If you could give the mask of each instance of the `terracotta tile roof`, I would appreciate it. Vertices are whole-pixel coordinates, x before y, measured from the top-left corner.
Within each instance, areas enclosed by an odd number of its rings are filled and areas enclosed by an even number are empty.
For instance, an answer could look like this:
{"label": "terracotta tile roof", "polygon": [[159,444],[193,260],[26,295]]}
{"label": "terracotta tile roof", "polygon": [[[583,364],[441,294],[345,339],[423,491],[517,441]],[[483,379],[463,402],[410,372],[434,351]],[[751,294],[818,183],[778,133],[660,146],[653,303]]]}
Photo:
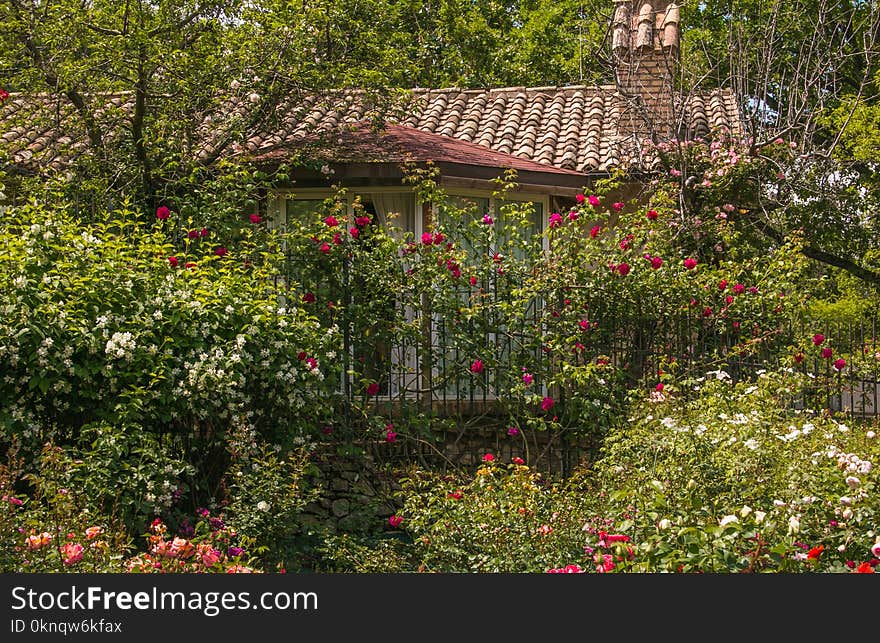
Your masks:
{"label": "terracotta tile roof", "polygon": [[[624,166],[644,169],[652,162],[643,156],[641,141],[622,124],[623,100],[613,86],[569,86],[565,87],[509,88],[481,90],[444,89],[440,90],[414,90],[416,108],[401,122],[410,126],[482,145],[541,163],[582,172],[601,172]],[[683,111],[683,139],[705,136],[714,128],[725,128],[735,136],[741,134],[736,102],[731,92],[719,90],[689,97]]]}
{"label": "terracotta tile roof", "polygon": [[[562,87],[520,87],[485,89],[415,89],[386,116],[389,122],[486,148],[481,157],[472,146],[453,147],[432,143],[445,154],[457,153],[489,163],[492,152],[560,169],[584,173],[606,172],[614,168],[649,169],[653,161],[644,154],[642,141],[623,125],[624,102],[613,86],[570,86]],[[261,129],[243,140],[234,140],[229,147],[230,153],[259,156],[285,148],[295,149],[316,136],[344,132],[354,124],[383,117],[364,92],[358,90],[338,91],[302,96],[276,106],[271,117]],[[34,168],[60,168],[87,147],[85,133],[68,118],[73,108],[66,103],[14,94],[0,106],[0,140],[5,141],[14,163]],[[685,101],[683,139],[704,136],[713,128],[726,128],[735,136],[741,135],[736,100],[727,89],[692,96]],[[253,105],[245,96],[225,102],[223,111],[203,116],[203,123],[197,135],[196,155],[204,159],[229,142],[227,135],[238,118],[246,117]],[[106,124],[121,126],[131,105],[130,95],[110,95],[99,116]],[[413,135],[404,136],[399,129],[393,137],[417,143]],[[361,150],[366,149],[363,134],[359,138]]]}
{"label": "terracotta tile roof", "polygon": [[[26,95],[13,92],[0,106],[0,150],[8,153],[12,164],[30,170],[45,168],[61,170],[75,157],[88,148],[88,140],[85,130],[78,119],[73,118],[74,108],[72,103],[43,95]],[[104,131],[120,132],[130,120],[133,98],[131,94],[104,95],[96,112],[96,118]]]}

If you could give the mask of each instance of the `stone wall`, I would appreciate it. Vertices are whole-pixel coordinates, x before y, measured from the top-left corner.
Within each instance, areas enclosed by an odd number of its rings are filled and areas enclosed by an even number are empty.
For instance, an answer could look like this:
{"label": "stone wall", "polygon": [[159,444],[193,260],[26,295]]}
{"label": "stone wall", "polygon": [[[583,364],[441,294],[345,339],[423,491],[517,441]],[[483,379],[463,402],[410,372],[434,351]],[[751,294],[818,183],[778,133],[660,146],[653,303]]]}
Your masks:
{"label": "stone wall", "polygon": [[370,531],[387,526],[387,520],[400,506],[400,500],[393,495],[400,487],[397,481],[406,469],[413,466],[445,473],[458,470],[471,474],[482,461],[484,454],[491,453],[498,462],[507,464],[515,457],[520,457],[530,466],[549,475],[564,476],[571,473],[576,466],[585,463],[589,447],[586,443],[570,444],[559,435],[540,433],[529,436],[508,436],[505,425],[487,423],[462,430],[437,430],[434,435],[423,437],[400,437],[392,443],[381,441],[358,444],[359,454],[341,444],[322,443],[314,454],[313,462],[317,467],[312,481],[322,489],[321,499],[307,506],[302,521],[304,528],[328,527],[333,531],[346,533]]}

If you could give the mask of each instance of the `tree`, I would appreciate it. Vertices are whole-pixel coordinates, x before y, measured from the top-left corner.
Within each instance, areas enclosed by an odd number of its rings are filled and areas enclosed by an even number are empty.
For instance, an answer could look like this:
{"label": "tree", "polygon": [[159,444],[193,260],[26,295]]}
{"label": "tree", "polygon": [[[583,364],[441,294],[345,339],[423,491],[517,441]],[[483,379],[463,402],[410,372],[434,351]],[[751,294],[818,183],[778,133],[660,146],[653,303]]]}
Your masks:
{"label": "tree", "polygon": [[[713,200],[735,205],[731,218],[759,251],[797,231],[805,236],[804,253],[820,263],[847,271],[868,283],[880,284],[877,238],[878,222],[875,212],[878,201],[876,166],[877,139],[869,125],[877,118],[878,100],[877,66],[880,52],[880,11],[874,3],[853,3],[840,0],[817,0],[757,2],[750,0],[724,0],[684,4],[682,59],[678,84],[686,92],[706,86],[730,86],[736,94],[746,125],[745,140],[734,155],[741,168],[713,186]],[[692,218],[705,218],[706,203],[693,188],[704,181],[703,168],[688,166],[688,155],[680,149],[667,156],[669,167],[681,172],[678,182],[678,206]],[[779,138],[790,144],[786,154],[780,154]],[[724,187],[726,195],[717,194]]]}

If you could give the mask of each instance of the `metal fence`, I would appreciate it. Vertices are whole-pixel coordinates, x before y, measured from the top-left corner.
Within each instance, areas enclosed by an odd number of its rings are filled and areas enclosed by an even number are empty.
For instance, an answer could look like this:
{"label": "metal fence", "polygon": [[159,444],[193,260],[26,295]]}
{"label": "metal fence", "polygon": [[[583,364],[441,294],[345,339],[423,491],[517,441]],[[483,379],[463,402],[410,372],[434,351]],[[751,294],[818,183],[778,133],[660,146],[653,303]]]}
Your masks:
{"label": "metal fence", "polygon": [[[293,279],[306,292],[322,292],[339,303],[336,310],[321,309],[322,321],[335,324],[341,329],[344,350],[340,358],[340,392],[347,401],[363,397],[365,381],[376,382],[380,388],[373,397],[400,405],[412,405],[450,415],[468,415],[488,410],[521,376],[524,367],[535,372],[535,390],[548,391],[540,375],[551,373],[558,358],[541,348],[540,338],[547,329],[549,295],[536,295],[523,310],[503,312],[503,306],[489,305],[461,320],[454,311],[438,312],[425,299],[405,305],[395,302],[395,293],[368,292],[347,269],[332,278],[296,270]],[[651,389],[661,380],[660,370],[671,368],[677,379],[700,377],[710,370],[722,369],[735,381],[752,378],[760,371],[790,366],[813,378],[815,385],[798,403],[867,416],[880,416],[880,347],[877,318],[827,324],[800,318],[748,329],[732,326],[720,330],[696,311],[661,317],[649,313],[660,308],[649,301],[623,303],[596,301],[590,303],[590,320],[595,323],[580,354],[567,354],[566,361],[574,365],[604,359],[623,375],[623,387]],[[815,331],[825,334],[824,346],[833,347],[835,358],[845,357],[848,365],[838,372],[831,359],[818,358],[807,344]],[[505,299],[500,281],[459,290],[461,304],[468,304],[477,289],[490,303]],[[468,369],[475,357],[484,357],[484,371],[475,374]],[[372,305],[367,316],[357,307]],[[798,362],[793,358],[801,351],[807,356]],[[564,391],[559,391],[558,402],[564,404]],[[292,268],[302,265],[292,259]]]}

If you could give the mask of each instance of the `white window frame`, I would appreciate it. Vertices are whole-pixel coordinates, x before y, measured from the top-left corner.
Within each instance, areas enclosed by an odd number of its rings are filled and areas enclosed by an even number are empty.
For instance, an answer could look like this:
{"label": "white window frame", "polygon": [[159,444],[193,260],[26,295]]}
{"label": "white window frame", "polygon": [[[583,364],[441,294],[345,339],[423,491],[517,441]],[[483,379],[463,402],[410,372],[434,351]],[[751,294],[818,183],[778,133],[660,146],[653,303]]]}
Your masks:
{"label": "white window frame", "polygon": [[[398,347],[392,347],[390,357],[393,376],[388,379],[388,392],[376,397],[385,401],[401,397],[403,392],[410,389],[414,383],[417,389],[421,383],[421,369],[416,357],[416,351],[407,349],[403,355]],[[333,196],[335,191],[327,188],[318,187],[300,189],[274,193],[268,200],[267,208],[271,227],[285,230],[287,225],[287,201],[292,200],[324,200]],[[350,220],[354,214],[354,203],[357,196],[366,196],[377,193],[415,193],[414,189],[403,186],[378,186],[365,189],[348,188],[346,195],[346,213]],[[423,206],[416,194],[412,233],[415,239],[419,238],[424,229],[422,213]],[[342,373],[339,385],[341,393],[344,389],[345,379],[349,374]],[[404,311],[408,320],[414,319],[415,311],[409,309]],[[355,360],[353,341],[350,350],[350,360]],[[357,391],[353,385],[351,391]]]}
{"label": "white window frame", "polygon": [[[392,346],[391,357],[392,368],[395,375],[388,381],[388,391],[378,399],[390,400],[398,398],[411,399],[417,396],[404,394],[414,383],[417,390],[421,385],[422,369],[416,358],[416,350],[407,350],[403,356]],[[493,190],[459,189],[446,189],[446,194],[451,197],[478,198],[488,199],[490,213],[496,213],[500,203],[521,202],[541,203],[542,209],[542,247],[545,253],[549,250],[548,237],[544,234],[549,224],[551,198],[549,194],[514,192],[501,199],[493,196]],[[287,200],[324,200],[334,195],[333,189],[315,187],[273,193],[268,200],[267,210],[271,227],[286,230],[287,222]],[[414,220],[412,233],[416,241],[428,230],[436,229],[439,215],[439,205],[431,202],[429,207],[430,227],[423,214],[425,205],[416,195]],[[350,219],[354,214],[353,205],[356,195],[367,196],[372,193],[383,192],[387,193],[416,192],[405,186],[378,186],[364,189],[348,188],[346,196],[347,205],[346,212]],[[499,397],[494,387],[490,387],[478,396],[480,400],[496,401]],[[437,328],[432,315],[431,334],[432,346],[438,341]],[[435,402],[444,398],[442,391],[432,391],[431,396]],[[340,391],[344,390],[344,379],[349,375],[344,372],[339,384]],[[437,365],[432,367],[432,379],[440,374]],[[408,319],[413,319],[416,311],[406,310]],[[350,358],[354,359],[352,344]],[[541,387],[546,391],[546,384]]]}
{"label": "white window frame", "polygon": [[[545,232],[549,226],[550,206],[551,195],[518,191],[507,194],[503,199],[495,197],[493,190],[463,189],[451,188],[444,191],[449,197],[478,198],[488,199],[489,209],[492,216],[496,215],[500,203],[525,202],[541,203],[542,209],[541,233],[542,237],[542,249],[546,254],[549,250],[549,240]],[[499,397],[496,388],[490,384],[479,396],[474,396],[474,401],[497,401]],[[435,203],[431,203],[431,219],[433,224],[439,221],[439,206]],[[435,318],[432,313],[431,335],[432,346],[438,343]],[[444,395],[442,391],[433,391],[433,397],[434,401],[442,401]],[[439,370],[437,366],[432,366],[432,379],[439,376]],[[489,342],[495,341],[494,333],[490,333]],[[542,392],[546,394],[546,382],[542,386]],[[449,400],[449,394],[445,396]]]}

